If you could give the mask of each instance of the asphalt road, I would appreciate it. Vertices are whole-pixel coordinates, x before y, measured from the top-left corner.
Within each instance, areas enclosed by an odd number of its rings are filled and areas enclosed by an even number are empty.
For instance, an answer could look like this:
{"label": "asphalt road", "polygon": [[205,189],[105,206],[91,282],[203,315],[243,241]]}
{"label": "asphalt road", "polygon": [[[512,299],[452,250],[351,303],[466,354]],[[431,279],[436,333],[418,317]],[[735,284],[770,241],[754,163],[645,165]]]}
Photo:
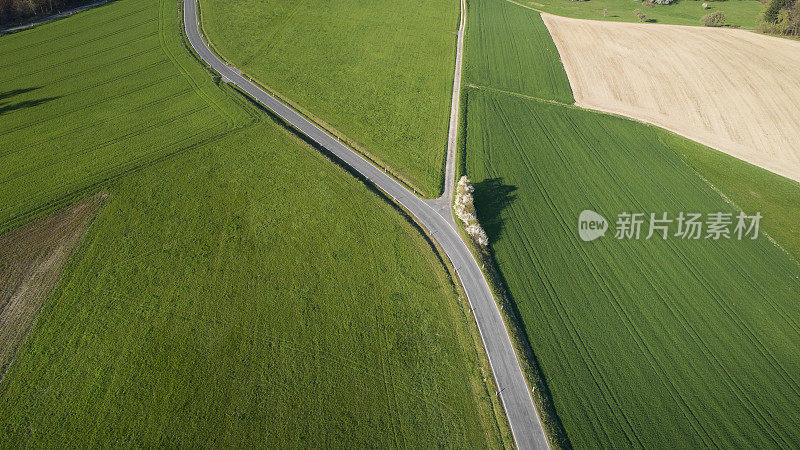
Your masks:
{"label": "asphalt road", "polygon": [[456,147],[457,143],[460,105],[460,100],[464,39],[466,24],[466,0],[461,0],[461,10],[459,28],[457,35],[457,41],[453,88],[451,102],[451,110],[449,122],[444,185],[443,191],[440,197],[425,201],[430,205],[453,226],[455,226],[452,209],[453,193],[455,183]]}
{"label": "asphalt road", "polygon": [[[235,85],[298,131],[306,136],[364,177],[406,209],[427,231],[432,238],[436,240],[454,267],[470,302],[490,363],[517,447],[521,449],[548,449],[548,443],[503,320],[489,287],[477,263],[452,223],[452,213],[440,214],[431,202],[420,199],[390,176],[292,109],[242,76],[240,71],[227,65],[212,53],[199,34],[196,0],[183,0],[185,30],[190,44],[200,57],[227,81]],[[462,1],[462,20],[459,33],[459,41],[463,42],[465,10]],[[453,146],[453,155],[448,151],[448,159],[455,158]],[[451,175],[446,184],[453,181]],[[452,184],[448,189],[452,194]]]}

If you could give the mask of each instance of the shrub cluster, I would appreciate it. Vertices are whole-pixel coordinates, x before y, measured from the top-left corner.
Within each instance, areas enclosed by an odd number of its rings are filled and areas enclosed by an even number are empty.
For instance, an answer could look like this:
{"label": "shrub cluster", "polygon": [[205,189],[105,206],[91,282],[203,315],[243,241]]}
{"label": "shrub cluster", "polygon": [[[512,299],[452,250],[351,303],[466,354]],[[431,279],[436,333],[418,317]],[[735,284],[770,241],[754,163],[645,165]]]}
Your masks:
{"label": "shrub cluster", "polygon": [[474,200],[472,194],[474,190],[466,176],[462,176],[457,185],[454,206],[454,211],[456,215],[464,224],[467,232],[479,245],[484,246],[488,245],[488,236],[478,222],[474,206]]}
{"label": "shrub cluster", "polygon": [[703,25],[703,26],[712,27],[717,27],[724,26],[726,22],[726,14],[722,11],[717,11],[703,16],[701,20]]}

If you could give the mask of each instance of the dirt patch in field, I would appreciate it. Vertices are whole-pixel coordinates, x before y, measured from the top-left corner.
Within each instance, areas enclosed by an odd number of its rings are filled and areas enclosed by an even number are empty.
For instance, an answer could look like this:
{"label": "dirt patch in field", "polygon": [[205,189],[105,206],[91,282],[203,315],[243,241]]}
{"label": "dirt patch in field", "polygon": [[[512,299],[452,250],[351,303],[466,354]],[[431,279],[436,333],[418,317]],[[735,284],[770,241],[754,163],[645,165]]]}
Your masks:
{"label": "dirt patch in field", "polygon": [[543,18],[558,48],[578,105],[584,107],[623,115],[654,124],[789,178],[800,181],[800,42],[762,35],[743,30],[666,25],[605,22],[565,18],[543,13]]}
{"label": "dirt patch in field", "polygon": [[61,271],[69,256],[79,243],[106,197],[103,193],[83,200],[41,219],[0,236],[0,380],[13,360],[14,354],[24,340],[44,302],[60,277]]}

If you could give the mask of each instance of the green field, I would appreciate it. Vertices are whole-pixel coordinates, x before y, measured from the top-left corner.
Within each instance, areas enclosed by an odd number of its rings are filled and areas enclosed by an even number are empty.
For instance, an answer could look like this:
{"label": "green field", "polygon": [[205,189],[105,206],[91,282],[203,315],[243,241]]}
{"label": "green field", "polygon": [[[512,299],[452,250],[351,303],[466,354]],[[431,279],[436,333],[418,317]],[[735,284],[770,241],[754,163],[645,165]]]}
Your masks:
{"label": "green field", "polygon": [[252,120],[237,104],[232,96],[214,86],[205,70],[185,49],[178,35],[178,11],[175,1],[150,1],[126,0],[84,12],[76,16],[28,31],[0,37],[0,118],[0,232],[55,206],[62,205],[123,174],[193,145],[219,136]]}
{"label": "green field", "polygon": [[[655,5],[650,8],[635,0],[601,0],[579,1],[557,0],[519,0],[518,3],[543,11],[561,16],[599,20],[631,22],[639,22],[638,17],[634,14],[634,10],[639,9],[645,14],[647,23],[654,23],[701,26],[701,17],[716,11],[723,11],[726,15],[726,24],[751,29],[755,28],[764,5],[756,0],[730,0],[722,1],[678,0],[669,5]],[[703,9],[702,3],[708,3],[710,9]],[[606,9],[606,17],[602,14]]]}
{"label": "green field", "polygon": [[437,196],[442,188],[444,163],[459,12],[459,0],[416,0],[409,2],[370,0],[280,2],[276,0],[201,0],[202,26],[215,50],[234,65],[296,105],[305,112],[339,133],[356,147],[426,196]]}
{"label": "green field", "polygon": [[[474,184],[478,216],[490,237],[492,253],[523,325],[520,332],[532,346],[569,441],[577,448],[659,447],[674,442],[683,447],[795,447],[799,445],[800,401],[800,308],[796,301],[800,289],[797,228],[799,185],[657,128],[613,116],[586,111],[563,103],[565,86],[554,74],[551,63],[526,65],[512,59],[519,56],[501,49],[501,38],[473,41],[466,58],[497,68],[510,68],[510,75],[490,78],[468,74],[466,94],[465,171]],[[647,240],[647,221],[640,240],[616,240],[613,231],[617,215],[623,212],[668,213],[674,218],[680,212],[739,212],[729,201],[751,214],[760,211],[765,217],[761,227],[791,253],[785,252],[762,234],[757,240]],[[498,0],[471,4],[472,22],[492,22],[497,15],[524,16],[506,20],[543,27],[535,11],[508,10],[508,3]],[[578,216],[583,209],[594,209],[611,221],[611,229],[605,237],[587,244],[578,237]],[[559,60],[550,39],[528,44],[531,60]],[[513,91],[506,80],[521,86],[540,83],[551,87]]]}
{"label": "green field", "polygon": [[174,1],[120,0],[97,9],[0,39],[4,67],[0,169],[3,186],[0,208],[4,230],[99,189],[108,194],[106,203],[73,256],[13,363],[0,380],[0,447],[104,446],[355,447],[499,447],[509,444],[509,435],[466,301],[457,294],[443,265],[419,231],[396,210],[340,168],[224,87],[219,88],[180,42],[178,3]]}
{"label": "green field", "polygon": [[525,10],[519,6],[502,0],[474,0],[468,3],[468,30],[465,41],[464,70],[464,83],[470,86],[489,87],[493,89],[518,93],[534,97],[568,103],[574,102],[570,85],[556,48],[539,14]]}

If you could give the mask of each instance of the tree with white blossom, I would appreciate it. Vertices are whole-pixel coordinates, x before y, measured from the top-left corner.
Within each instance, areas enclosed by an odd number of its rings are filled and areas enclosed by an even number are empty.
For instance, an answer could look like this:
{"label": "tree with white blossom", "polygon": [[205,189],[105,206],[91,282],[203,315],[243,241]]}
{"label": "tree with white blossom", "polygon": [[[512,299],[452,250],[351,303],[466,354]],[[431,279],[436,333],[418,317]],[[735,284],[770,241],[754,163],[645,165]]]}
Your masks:
{"label": "tree with white blossom", "polygon": [[488,236],[478,222],[475,211],[473,195],[474,189],[466,176],[462,176],[457,184],[454,203],[454,211],[457,217],[464,223],[466,231],[479,245],[484,246],[488,245]]}

